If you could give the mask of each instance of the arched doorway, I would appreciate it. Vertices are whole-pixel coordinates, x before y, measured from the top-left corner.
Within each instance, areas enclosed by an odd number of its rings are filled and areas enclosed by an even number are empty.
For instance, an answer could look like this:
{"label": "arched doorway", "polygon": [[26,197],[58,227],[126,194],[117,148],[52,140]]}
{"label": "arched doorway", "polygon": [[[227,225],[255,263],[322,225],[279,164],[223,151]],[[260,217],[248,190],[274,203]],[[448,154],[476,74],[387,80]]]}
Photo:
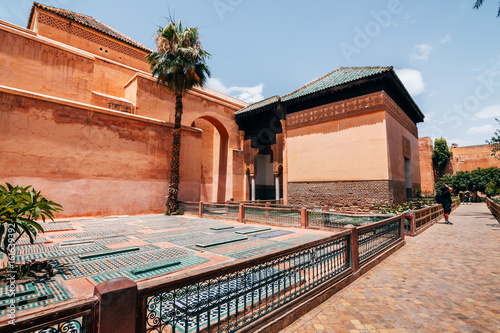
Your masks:
{"label": "arched doorway", "polygon": [[224,202],[226,198],[228,158],[228,132],[224,127],[217,119],[210,117],[199,117],[190,126],[202,129],[202,152],[201,171],[200,194],[200,200],[206,202]]}
{"label": "arched doorway", "polygon": [[255,156],[254,167],[255,165],[255,200],[272,200],[276,199],[276,189],[275,176],[273,170],[273,151],[270,145],[261,148]]}

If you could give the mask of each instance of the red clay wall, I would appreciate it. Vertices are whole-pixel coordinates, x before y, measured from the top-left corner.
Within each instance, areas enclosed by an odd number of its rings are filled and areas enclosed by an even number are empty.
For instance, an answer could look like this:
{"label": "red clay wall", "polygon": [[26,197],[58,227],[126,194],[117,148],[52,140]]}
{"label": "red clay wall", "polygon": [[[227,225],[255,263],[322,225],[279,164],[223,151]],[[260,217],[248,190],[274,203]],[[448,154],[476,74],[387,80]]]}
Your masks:
{"label": "red clay wall", "polygon": [[460,171],[471,171],[479,168],[500,167],[500,160],[495,158],[494,156],[491,156],[492,146],[485,144],[486,145],[468,146],[451,148],[452,153],[453,151],[453,156],[451,160],[451,166],[453,173]]}
{"label": "red clay wall", "polygon": [[418,139],[419,149],[420,172],[421,180],[421,185],[422,193],[429,194],[434,193],[435,176],[432,159],[433,143],[431,137],[424,137]]}
{"label": "red clay wall", "polygon": [[30,28],[40,35],[94,54],[122,64],[136,68],[144,71],[148,71],[149,67],[145,60],[148,53],[144,50],[139,49],[128,44],[107,36],[94,30],[56,15],[37,8],[33,24]]}
{"label": "red clay wall", "polygon": [[[167,123],[88,106],[82,107],[74,103],[61,101],[50,97],[43,97],[2,88],[0,92],[1,109],[0,116],[0,148],[2,155],[0,162],[0,183],[8,182],[21,185],[33,185],[50,199],[63,205],[64,211],[57,216],[70,216],[133,214],[163,212],[169,172],[172,125]],[[180,200],[194,200],[199,199],[201,134],[198,130],[184,129],[182,139]]]}
{"label": "red clay wall", "polygon": [[[491,155],[492,146],[488,145],[475,145],[477,146],[450,147],[450,151],[454,152],[450,162],[444,171],[444,174],[448,173],[453,175],[459,171],[472,171],[479,168],[500,167],[500,161]],[[422,183],[422,192],[427,193],[433,193],[436,179],[436,174],[433,168],[432,158],[433,144],[432,139],[428,137],[419,138],[420,163]]]}

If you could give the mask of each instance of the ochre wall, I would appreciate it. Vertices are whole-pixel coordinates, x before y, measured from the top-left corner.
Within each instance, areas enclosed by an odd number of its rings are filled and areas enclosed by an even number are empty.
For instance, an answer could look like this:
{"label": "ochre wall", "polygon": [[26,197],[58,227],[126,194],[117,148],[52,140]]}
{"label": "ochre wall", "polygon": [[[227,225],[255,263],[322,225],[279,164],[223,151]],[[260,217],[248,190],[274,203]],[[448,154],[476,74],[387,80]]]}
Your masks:
{"label": "ochre wall", "polygon": [[[117,60],[111,51],[106,56],[88,49],[98,47],[74,36],[64,36],[64,30],[46,27],[45,35],[60,41],[56,42],[25,29],[0,20],[0,88],[8,95],[24,96],[30,100],[30,112],[20,117],[16,98],[4,99],[2,106],[2,128],[9,128],[13,119],[29,124],[30,130],[22,129],[18,139],[1,142],[1,155],[13,157],[0,168],[0,181],[37,185],[50,198],[65,205],[63,216],[127,214],[163,211],[169,176],[171,123],[174,112],[174,98],[146,72],[149,66],[126,60],[125,56]],[[214,187],[221,200],[242,199],[233,194],[233,150],[239,148],[239,132],[232,113],[247,104],[209,89],[194,89],[184,96],[183,125],[191,126],[196,119],[204,118],[222,134],[224,158],[220,160],[226,167],[216,175],[223,182]],[[200,197],[202,143],[200,130],[186,128],[182,137],[180,200],[197,201]],[[65,122],[51,122],[45,119],[53,119],[51,112],[61,112],[58,104],[65,105],[63,115],[57,118]],[[64,45],[59,42],[70,42],[73,46]],[[121,133],[128,133],[129,137],[120,137]],[[13,135],[3,130],[3,136]],[[101,120],[103,114],[110,120]],[[242,185],[234,184],[239,190]],[[32,146],[40,149],[32,151]],[[81,47],[83,51],[72,46]]]}
{"label": "ochre wall", "polygon": [[287,135],[288,182],[315,181],[370,180],[379,179],[388,179],[388,163],[385,112],[380,111],[359,116],[350,117],[288,130]]}
{"label": "ochre wall", "polygon": [[[1,108],[0,117],[0,148],[2,155],[0,162],[0,183],[9,182],[13,184],[33,185],[50,199],[63,205],[64,211],[57,216],[69,216],[134,214],[163,211],[168,181],[171,146],[171,124],[89,106],[85,107],[52,98],[1,88],[0,93]],[[195,200],[199,199],[199,187],[201,171],[201,131],[184,129],[182,139],[180,200]]]}
{"label": "ochre wall", "polygon": [[91,53],[122,64],[136,68],[143,71],[148,71],[149,67],[145,60],[148,52],[137,48],[121,41],[107,36],[92,29],[56,15],[36,8],[35,17],[33,24],[30,28],[40,35]]}
{"label": "ochre wall", "polygon": [[93,82],[94,57],[86,54],[50,43],[28,33],[0,24],[0,80],[0,84],[21,89],[86,103],[90,103]]}
{"label": "ochre wall", "polygon": [[405,172],[405,157],[403,153],[403,138],[407,139],[410,143],[410,148],[411,174],[412,184],[421,184],[419,157],[419,151],[418,138],[416,137],[406,129],[393,117],[388,113],[386,114],[387,130],[387,147],[389,152],[388,156],[389,160],[389,179],[397,181],[401,181],[405,182],[406,177]]}
{"label": "ochre wall", "polygon": [[460,171],[471,171],[479,168],[500,167],[500,160],[491,155],[492,150],[492,146],[487,144],[483,145],[469,146],[459,147],[461,146],[455,148],[451,147],[451,151],[453,152],[453,156],[451,160],[451,165],[453,173]]}

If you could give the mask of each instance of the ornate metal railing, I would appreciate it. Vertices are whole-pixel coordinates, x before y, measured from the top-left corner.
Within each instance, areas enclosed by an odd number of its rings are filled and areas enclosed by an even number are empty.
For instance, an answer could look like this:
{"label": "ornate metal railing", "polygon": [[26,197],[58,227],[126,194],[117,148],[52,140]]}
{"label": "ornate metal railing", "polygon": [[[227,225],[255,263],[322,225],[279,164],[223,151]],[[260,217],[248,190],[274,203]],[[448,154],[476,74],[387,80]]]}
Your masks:
{"label": "ornate metal railing", "polygon": [[0,324],[0,333],[78,333],[97,333],[97,324],[94,318],[99,300],[96,296],[85,300],[71,301],[71,303],[52,308],[50,312],[40,314],[38,313],[22,317],[15,318],[14,325],[11,323],[4,323]]}
{"label": "ornate metal railing", "polygon": [[238,219],[238,211],[239,209],[237,205],[232,205],[225,203],[203,203],[203,215],[206,216],[219,217],[233,219]]}
{"label": "ornate metal railing", "polygon": [[385,216],[377,215],[354,215],[344,214],[326,211],[312,210],[308,210],[307,215],[308,227],[323,229],[342,229],[346,226],[350,224],[355,226],[359,226],[376,222],[392,217],[392,215]]}
{"label": "ornate metal railing", "polygon": [[179,204],[179,208],[181,208],[185,213],[194,214],[198,214],[199,212],[199,202],[186,202],[188,201],[181,202],[180,200]]}
{"label": "ornate metal railing", "polygon": [[487,204],[489,209],[498,222],[500,222],[500,205],[496,202],[488,198],[487,199]]}
{"label": "ornate metal railing", "polygon": [[405,235],[413,235],[414,231],[413,222],[413,216],[411,215],[402,215],[403,219],[404,227],[404,231]]}
{"label": "ornate metal railing", "polygon": [[143,284],[139,287],[142,309],[142,329],[147,333],[174,332],[233,332],[253,322],[257,319],[287,304],[323,283],[339,277],[351,267],[350,231],[345,231],[328,238],[268,255],[227,265],[216,266],[197,273],[193,272],[167,282],[151,282]]}
{"label": "ornate metal railing", "polygon": [[292,208],[263,207],[260,206],[245,206],[244,215],[244,221],[250,221],[263,222],[269,224],[281,226],[289,226],[300,227],[301,223],[301,213],[300,209]]}
{"label": "ornate metal railing", "polygon": [[382,221],[367,225],[362,226],[358,228],[358,239],[359,261],[360,263],[372,256],[376,253],[402,238],[402,222],[403,224],[402,216],[397,216]]}

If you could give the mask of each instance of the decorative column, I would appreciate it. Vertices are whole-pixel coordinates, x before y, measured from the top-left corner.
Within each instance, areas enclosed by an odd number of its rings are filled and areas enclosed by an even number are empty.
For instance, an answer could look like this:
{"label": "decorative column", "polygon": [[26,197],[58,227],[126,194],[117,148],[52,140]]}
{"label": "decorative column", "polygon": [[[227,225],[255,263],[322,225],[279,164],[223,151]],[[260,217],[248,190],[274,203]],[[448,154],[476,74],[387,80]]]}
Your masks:
{"label": "decorative column", "polygon": [[251,201],[255,201],[256,200],[255,197],[256,199],[255,192],[255,175],[253,174],[250,175],[251,179]]}
{"label": "decorative column", "polygon": [[286,120],[281,119],[280,121],[281,123],[283,135],[282,136],[283,139],[282,143],[283,151],[283,171],[282,175],[283,179],[283,202],[284,204],[288,204],[288,166],[287,145],[287,131]]}
{"label": "decorative column", "polygon": [[280,182],[279,174],[275,174],[275,198],[276,200],[280,200]]}

